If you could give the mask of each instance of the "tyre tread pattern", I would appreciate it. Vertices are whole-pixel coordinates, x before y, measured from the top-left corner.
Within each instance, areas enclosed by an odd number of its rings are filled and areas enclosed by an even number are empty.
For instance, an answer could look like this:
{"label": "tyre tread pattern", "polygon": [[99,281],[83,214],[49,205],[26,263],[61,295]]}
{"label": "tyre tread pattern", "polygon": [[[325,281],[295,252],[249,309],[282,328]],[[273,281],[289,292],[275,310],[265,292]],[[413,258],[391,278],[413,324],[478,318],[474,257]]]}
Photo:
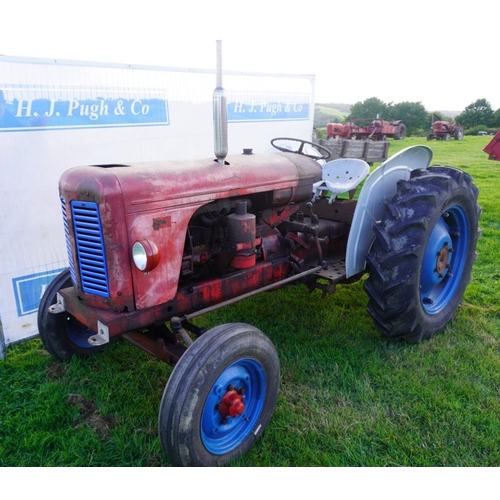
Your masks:
{"label": "tyre tread pattern", "polygon": [[[271,417],[277,397],[279,385],[279,360],[275,347],[266,335],[255,327],[244,323],[231,323],[217,326],[206,332],[189,347],[175,367],[167,382],[160,405],[158,429],[162,448],[173,466],[214,466],[221,465],[242,455],[258,440]],[[193,392],[199,399],[203,388],[210,386],[210,367],[220,365],[225,356],[231,356],[232,345],[242,354],[253,351],[254,355],[273,367],[273,376],[267,380],[268,390],[266,396],[266,404],[262,412],[259,425],[259,432],[252,432],[238,448],[224,455],[216,456],[209,453],[201,443],[199,433],[199,406],[193,399]]]}
{"label": "tyre tread pattern", "polygon": [[[461,302],[465,288],[469,281],[472,265],[477,255],[475,251],[480,231],[478,225],[481,209],[477,202],[478,196],[478,189],[473,183],[471,176],[464,172],[447,166],[435,166],[427,170],[419,169],[413,171],[409,180],[399,181],[396,194],[392,200],[386,201],[384,217],[374,225],[375,240],[367,257],[367,266],[370,274],[364,285],[369,298],[367,309],[374,320],[377,327],[385,337],[400,339],[413,343],[429,338],[442,329],[451,318],[457,305]],[[430,319],[422,309],[418,290],[420,264],[429,232],[429,227],[434,225],[437,218],[453,203],[463,204],[467,209],[470,234],[467,250],[467,261],[459,288],[446,312]]]}

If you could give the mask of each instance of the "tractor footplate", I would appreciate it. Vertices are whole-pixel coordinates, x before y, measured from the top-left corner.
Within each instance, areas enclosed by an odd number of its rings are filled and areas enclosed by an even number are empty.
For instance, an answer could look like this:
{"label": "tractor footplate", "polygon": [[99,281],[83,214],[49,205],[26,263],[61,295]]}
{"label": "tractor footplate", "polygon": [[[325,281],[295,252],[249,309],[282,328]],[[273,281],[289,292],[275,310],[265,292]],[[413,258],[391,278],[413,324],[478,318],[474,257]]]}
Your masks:
{"label": "tractor footplate", "polygon": [[[322,296],[324,297],[328,294],[334,293],[336,289],[336,284],[346,279],[345,261],[341,260],[328,265],[325,269],[320,269],[313,275],[315,279],[308,284],[308,287],[311,292],[316,289],[322,290]],[[327,279],[328,283],[323,282]]]}
{"label": "tractor footplate", "polygon": [[315,275],[316,276],[327,279],[335,283],[338,283],[346,278],[346,274],[345,261],[343,260],[328,265],[327,269],[322,269],[316,272]]}

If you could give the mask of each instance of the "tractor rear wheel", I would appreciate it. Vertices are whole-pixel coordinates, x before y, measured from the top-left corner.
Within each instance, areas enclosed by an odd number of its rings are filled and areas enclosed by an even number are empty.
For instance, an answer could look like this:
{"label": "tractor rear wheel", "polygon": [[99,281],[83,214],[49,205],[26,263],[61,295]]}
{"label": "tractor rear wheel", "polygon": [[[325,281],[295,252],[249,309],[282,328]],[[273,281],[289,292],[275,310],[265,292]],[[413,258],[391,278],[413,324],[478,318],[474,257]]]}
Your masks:
{"label": "tractor rear wheel", "polygon": [[414,343],[430,337],[442,330],[452,318],[461,301],[470,278],[472,266],[476,258],[476,244],[480,233],[478,223],[481,210],[477,202],[478,191],[470,176],[464,172],[448,167],[439,166],[424,170],[415,170],[408,181],[399,181],[396,195],[386,203],[384,216],[374,227],[376,238],[367,258],[370,275],[365,284],[365,289],[369,296],[368,312],[374,318],[377,328],[387,337],[405,340]]}
{"label": "tractor rear wheel", "polygon": [[165,388],[159,411],[159,435],[165,453],[173,466],[213,466],[222,465],[243,455],[260,438],[270,419],[276,403],[279,385],[279,360],[272,342],[258,328],[242,323],[220,325],[206,332],[187,349],[173,370]]}
{"label": "tractor rear wheel", "polygon": [[401,123],[397,125],[397,129],[395,134],[394,135],[394,139],[397,140],[402,140],[405,138],[406,134],[406,126],[402,123]]}

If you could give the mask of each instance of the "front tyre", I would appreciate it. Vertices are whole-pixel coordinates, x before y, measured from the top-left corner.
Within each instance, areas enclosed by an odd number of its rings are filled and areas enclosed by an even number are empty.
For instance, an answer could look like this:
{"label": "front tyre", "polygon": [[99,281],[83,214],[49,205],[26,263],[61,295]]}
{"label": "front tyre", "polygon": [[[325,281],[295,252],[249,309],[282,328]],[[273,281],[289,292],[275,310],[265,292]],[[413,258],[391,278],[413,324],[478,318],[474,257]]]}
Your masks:
{"label": "front tyre", "polygon": [[70,270],[66,269],[59,274],[48,286],[41,300],[38,311],[38,329],[41,340],[48,352],[56,359],[60,361],[69,361],[73,355],[84,357],[94,354],[102,350],[105,346],[92,346],[88,341],[89,338],[97,333],[89,329],[80,323],[71,315],[65,312],[54,314],[49,312],[49,307],[57,302],[57,293],[62,289],[67,288],[72,286],[70,274]]}
{"label": "front tyre", "polygon": [[381,220],[374,225],[376,239],[367,257],[369,277],[365,283],[365,289],[369,296],[368,312],[374,318],[377,328],[387,337],[401,339],[414,343],[432,336],[443,329],[452,318],[463,297],[466,287],[470,280],[472,266],[476,258],[476,244],[480,233],[478,223],[481,210],[477,202],[478,191],[470,175],[450,167],[437,166],[426,170],[414,170],[409,181],[398,181],[398,191],[391,201],[386,202],[385,212]]}
{"label": "front tyre", "polygon": [[270,419],[276,403],[279,385],[279,360],[272,342],[258,328],[242,323],[220,325],[205,333],[188,348],[175,367],[166,385],[159,410],[159,434],[163,449],[173,466],[213,466],[222,465],[245,454],[262,434]]}

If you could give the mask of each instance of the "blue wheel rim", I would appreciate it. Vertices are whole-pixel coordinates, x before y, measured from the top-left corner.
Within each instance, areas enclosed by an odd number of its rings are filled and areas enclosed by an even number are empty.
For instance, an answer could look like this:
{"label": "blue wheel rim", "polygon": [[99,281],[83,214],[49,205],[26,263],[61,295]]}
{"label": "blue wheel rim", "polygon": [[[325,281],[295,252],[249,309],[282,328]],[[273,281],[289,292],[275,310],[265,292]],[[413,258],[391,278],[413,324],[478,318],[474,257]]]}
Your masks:
{"label": "blue wheel rim", "polygon": [[[455,205],[447,209],[441,216],[434,227],[427,243],[423,258],[420,276],[420,298],[423,309],[429,314],[436,314],[442,311],[450,302],[462,282],[468,250],[469,232],[467,216],[461,206]],[[445,258],[441,257],[445,253]]]}
{"label": "blue wheel rim", "polygon": [[[256,360],[245,358],[233,363],[223,371],[211,388],[205,402],[201,418],[201,436],[204,446],[210,453],[219,455],[225,454],[235,449],[242,444],[255,427],[264,407],[266,392],[266,375],[261,365]],[[221,401],[230,386],[244,390],[243,400],[245,409],[243,413],[235,417],[228,417],[224,419],[218,408]]]}
{"label": "blue wheel rim", "polygon": [[90,349],[96,347],[88,343],[88,339],[92,336],[96,334],[96,332],[88,328],[79,322],[71,315],[67,315],[65,322],[65,328],[66,334],[68,338],[72,343],[81,348],[86,348]]}

